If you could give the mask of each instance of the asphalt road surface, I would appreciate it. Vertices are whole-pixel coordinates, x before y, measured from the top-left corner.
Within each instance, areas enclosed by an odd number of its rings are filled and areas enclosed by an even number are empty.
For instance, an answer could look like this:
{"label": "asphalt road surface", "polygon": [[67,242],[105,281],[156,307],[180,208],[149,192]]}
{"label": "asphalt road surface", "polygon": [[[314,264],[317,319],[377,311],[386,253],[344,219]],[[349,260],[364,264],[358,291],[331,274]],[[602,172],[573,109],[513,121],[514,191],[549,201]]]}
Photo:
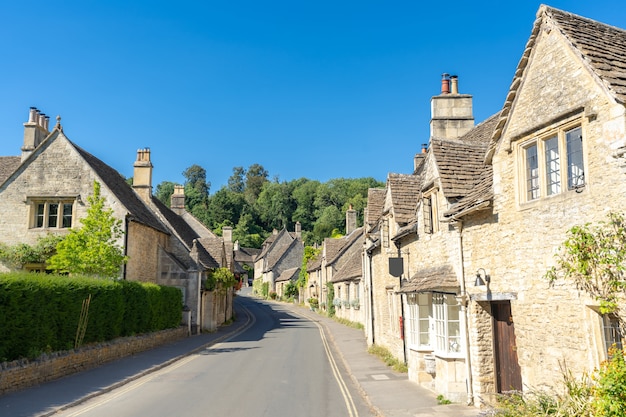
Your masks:
{"label": "asphalt road surface", "polygon": [[340,364],[321,327],[316,323],[301,316],[284,305],[262,301],[246,296],[245,293],[235,298],[248,316],[237,320],[249,320],[250,324],[228,339],[118,388],[54,415],[60,417],[183,417],[216,416],[239,417],[272,416],[333,416],[366,417],[372,414]]}

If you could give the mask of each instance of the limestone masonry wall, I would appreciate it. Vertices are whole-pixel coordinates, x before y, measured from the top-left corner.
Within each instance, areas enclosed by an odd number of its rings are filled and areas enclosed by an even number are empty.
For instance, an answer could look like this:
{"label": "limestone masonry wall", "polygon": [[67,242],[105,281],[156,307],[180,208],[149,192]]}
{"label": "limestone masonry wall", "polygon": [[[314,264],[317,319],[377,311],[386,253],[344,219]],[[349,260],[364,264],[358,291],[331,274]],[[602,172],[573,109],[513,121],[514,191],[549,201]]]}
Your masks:
{"label": "limestone masonry wall", "polygon": [[75,373],[91,369],[108,362],[128,356],[169,343],[187,336],[187,327],[181,327],[134,337],[120,338],[110,342],[92,345],[69,351],[58,352],[48,355],[43,355],[35,361],[22,360],[0,363],[0,395],[46,382]]}

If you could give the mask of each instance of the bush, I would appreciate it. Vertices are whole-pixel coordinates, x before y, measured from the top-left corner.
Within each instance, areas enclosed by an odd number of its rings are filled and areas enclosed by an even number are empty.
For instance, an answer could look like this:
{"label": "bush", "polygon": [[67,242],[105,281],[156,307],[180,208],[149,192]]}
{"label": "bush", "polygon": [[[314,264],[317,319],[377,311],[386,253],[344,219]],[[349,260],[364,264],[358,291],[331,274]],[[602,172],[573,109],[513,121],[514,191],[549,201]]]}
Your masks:
{"label": "bush", "polygon": [[318,298],[312,297],[308,299],[308,301],[309,305],[313,308],[318,308],[319,304],[319,302]]}
{"label": "bush", "polygon": [[130,281],[118,281],[28,273],[0,274],[0,361],[12,360],[24,357],[33,358],[46,351],[66,350],[74,347],[83,302],[91,296],[88,312],[86,332],[83,341],[89,343],[106,341],[115,338],[180,326],[182,314],[182,295],[180,289]]}
{"label": "bush", "polygon": [[614,348],[610,350],[610,359],[604,362],[596,374],[594,379],[596,383],[593,389],[593,407],[597,416],[608,417],[620,417],[626,415],[626,365],[624,357],[624,350]]}

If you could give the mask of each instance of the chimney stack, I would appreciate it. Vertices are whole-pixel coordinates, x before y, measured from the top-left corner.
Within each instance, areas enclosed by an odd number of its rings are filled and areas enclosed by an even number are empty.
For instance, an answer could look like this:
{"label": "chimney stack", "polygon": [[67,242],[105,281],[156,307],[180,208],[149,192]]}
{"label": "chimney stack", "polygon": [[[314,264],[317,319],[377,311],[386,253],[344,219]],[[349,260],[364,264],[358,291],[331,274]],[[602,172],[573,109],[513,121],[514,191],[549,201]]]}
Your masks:
{"label": "chimney stack", "polygon": [[49,117],[42,113],[35,107],[30,107],[28,122],[24,123],[24,136],[23,145],[21,149],[22,153],[21,158],[22,162],[31,154],[48,135],[49,133],[48,129]]}
{"label": "chimney stack", "polygon": [[144,201],[148,202],[151,200],[152,192],[152,172],[153,166],[151,162],[150,149],[147,148],[137,150],[137,159],[134,164],[133,188]]}
{"label": "chimney stack", "polygon": [[357,227],[357,211],[352,208],[351,204],[346,212],[346,235],[348,235],[352,233]]}
{"label": "chimney stack", "polygon": [[181,215],[185,212],[185,197],[184,186],[180,185],[174,185],[174,191],[170,199],[170,207],[176,214]]}
{"label": "chimney stack", "polygon": [[232,227],[230,226],[224,226],[222,229],[222,237],[225,243],[232,243]]}
{"label": "chimney stack", "polygon": [[[442,91],[440,95],[431,98],[431,108],[430,137],[440,139],[455,139],[462,136],[471,130],[474,126],[472,96],[467,94],[459,94],[458,89],[458,75],[450,76],[447,74],[443,74],[442,85]],[[450,92],[450,85],[453,87]]]}
{"label": "chimney stack", "polygon": [[297,239],[301,239],[301,224],[298,220],[295,225],[295,235]]}

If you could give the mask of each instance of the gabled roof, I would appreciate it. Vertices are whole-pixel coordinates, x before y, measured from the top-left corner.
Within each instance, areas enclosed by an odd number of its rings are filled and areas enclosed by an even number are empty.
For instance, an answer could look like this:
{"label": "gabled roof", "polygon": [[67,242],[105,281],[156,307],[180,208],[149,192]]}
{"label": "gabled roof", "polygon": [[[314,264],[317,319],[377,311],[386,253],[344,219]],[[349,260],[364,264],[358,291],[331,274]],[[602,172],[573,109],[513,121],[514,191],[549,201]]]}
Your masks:
{"label": "gabled roof", "polygon": [[268,253],[266,265],[263,272],[272,271],[283,257],[289,252],[297,246],[303,243],[297,239],[294,239],[287,245],[278,246]]}
{"label": "gabled roof", "polygon": [[294,238],[287,232],[286,228],[284,228],[275,234],[273,233],[265,240],[262,246],[261,252],[257,256],[256,260],[266,257],[266,255],[278,245],[285,240],[291,242]]}
{"label": "gabled roof", "polygon": [[476,126],[462,137],[452,140],[431,139],[431,149],[437,165],[442,190],[446,198],[456,198],[463,197],[472,191],[485,167],[484,156],[496,123],[498,119],[499,112]]}
{"label": "gabled roof", "polygon": [[2,156],[0,159],[0,184],[4,183],[9,177],[19,166],[21,163],[21,156]]}
{"label": "gabled roof", "polygon": [[512,82],[500,117],[490,142],[486,157],[487,163],[491,161],[519,89],[539,34],[542,27],[547,26],[563,35],[584,64],[589,68],[591,73],[597,76],[600,84],[604,86],[616,101],[621,104],[626,104],[626,34],[625,30],[544,5],[540,5],[531,34],[517,68]]}
{"label": "gabled roof", "polygon": [[220,266],[213,256],[209,252],[205,244],[201,243],[199,239],[194,239],[190,253],[190,256],[197,261],[200,265],[206,269],[210,269],[219,268]]}
{"label": "gabled roof", "polygon": [[208,260],[205,262],[210,263],[211,267],[215,268],[220,267],[226,268],[229,266],[227,264],[223,264],[224,250],[223,239],[216,237],[214,238],[200,238],[196,241],[206,250],[207,254],[211,257],[212,261]]}
{"label": "gabled roof", "polygon": [[307,272],[311,272],[313,271],[320,270],[321,268],[322,257],[321,252],[316,258],[312,259],[310,259],[307,263]]}
{"label": "gabled roof", "polygon": [[420,177],[412,174],[399,174],[389,173],[387,179],[387,188],[391,196],[391,202],[395,220],[399,224],[408,223],[415,215],[420,192]]}
{"label": "gabled roof", "polygon": [[[152,212],[144,203],[122,176],[117,171],[66,138],[69,142],[96,173],[104,183],[104,184],[119,200],[129,212],[131,220],[138,222],[167,234],[171,234],[167,228]],[[63,133],[59,131],[59,134],[65,137]],[[46,141],[50,139],[50,135]]]}
{"label": "gabled roof", "polygon": [[325,240],[325,244],[330,242],[333,247],[332,253],[326,252],[327,266],[330,266],[337,262],[342,255],[354,245],[358,245],[359,251],[362,249],[363,227],[359,227],[352,232],[348,235],[338,239],[331,239]]}
{"label": "gabled roof", "polygon": [[345,246],[346,246],[340,257],[341,259],[336,261],[338,265],[340,265],[336,273],[333,274],[331,282],[340,282],[350,280],[358,279],[363,276],[362,265],[362,251],[364,239],[364,234],[360,232],[354,236],[356,234],[353,232]]}
{"label": "gabled roof", "polygon": [[382,214],[386,192],[386,189],[382,188],[368,188],[367,213],[365,222],[371,226],[377,223],[380,218]]}
{"label": "gabled roof", "polygon": [[174,212],[158,199],[153,196],[152,198],[152,202],[155,208],[158,212],[161,215],[187,247],[187,248],[192,249],[194,239],[200,238],[199,234],[180,216]]}
{"label": "gabled roof", "polygon": [[291,280],[297,281],[300,270],[299,266],[295,268],[291,268],[284,271],[276,278],[276,282],[283,282]]}
{"label": "gabled roof", "polygon": [[235,261],[245,263],[253,263],[255,258],[260,254],[261,250],[256,248],[251,248],[239,247],[239,249],[234,251],[234,257]]}

